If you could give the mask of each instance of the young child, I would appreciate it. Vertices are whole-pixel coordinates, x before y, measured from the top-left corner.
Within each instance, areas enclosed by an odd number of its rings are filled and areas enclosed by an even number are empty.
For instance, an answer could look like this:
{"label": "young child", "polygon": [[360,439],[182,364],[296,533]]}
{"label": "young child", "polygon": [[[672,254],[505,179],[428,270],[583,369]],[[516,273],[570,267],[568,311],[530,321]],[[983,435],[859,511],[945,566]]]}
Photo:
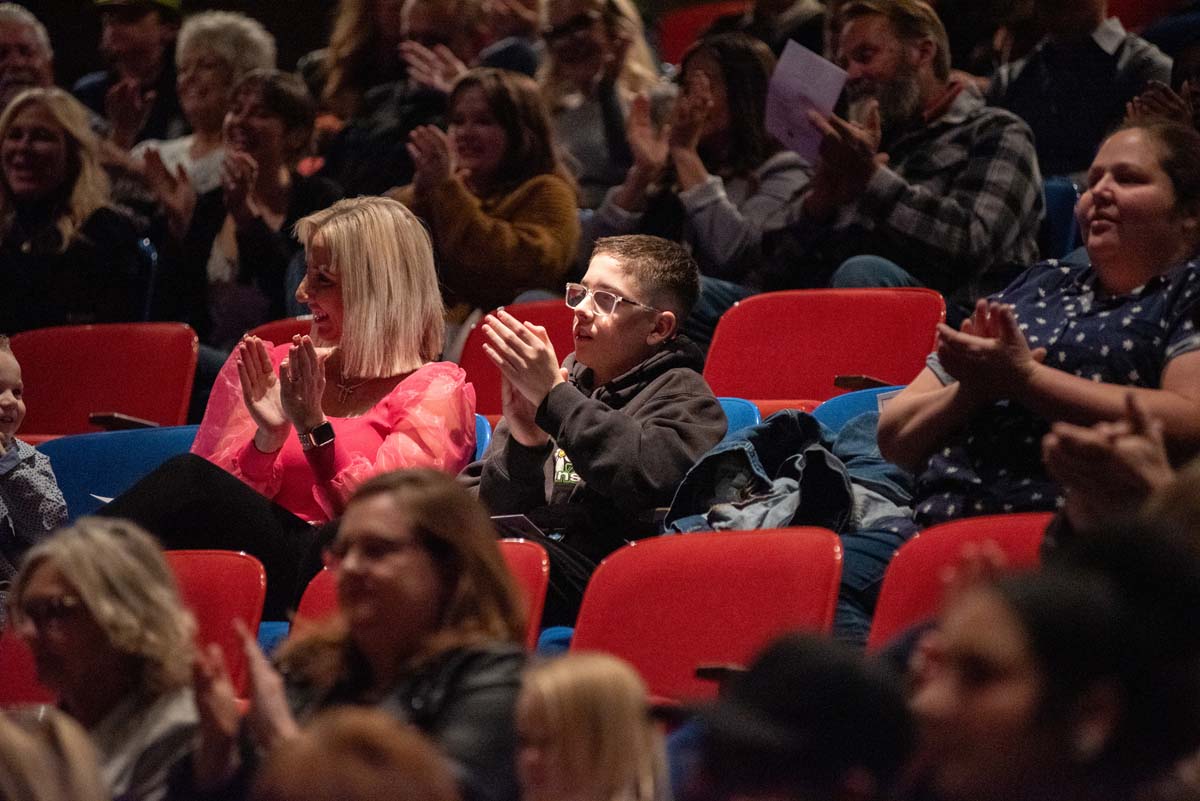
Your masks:
{"label": "young child", "polygon": [[[66,521],[67,510],[48,458],[15,436],[25,416],[25,408],[20,366],[10,348],[8,337],[0,335],[0,602],[7,595],[8,586],[28,548]],[[5,618],[5,606],[0,603],[0,623]]]}
{"label": "young child", "polygon": [[543,624],[572,624],[587,581],[597,562],[627,542],[657,533],[653,510],[669,504],[676,485],[697,458],[721,440],[727,427],[722,409],[702,376],[703,357],[698,348],[677,332],[699,294],[699,271],[694,261],[680,245],[656,237],[636,235],[599,239],[581,284],[567,284],[566,303],[575,310],[574,351],[561,365],[544,328],[520,321],[502,310],[484,319],[485,351],[503,374],[504,417],[482,462],[467,467],[467,476],[478,477],[478,495],[494,514],[525,514],[548,535],[540,540],[551,556],[551,584]]}
{"label": "young child", "polygon": [[516,707],[516,725],[518,740],[517,771],[522,801],[665,801],[670,797],[663,736],[648,710],[646,685],[630,665],[611,655],[600,653],[573,653],[532,665],[526,669]]}

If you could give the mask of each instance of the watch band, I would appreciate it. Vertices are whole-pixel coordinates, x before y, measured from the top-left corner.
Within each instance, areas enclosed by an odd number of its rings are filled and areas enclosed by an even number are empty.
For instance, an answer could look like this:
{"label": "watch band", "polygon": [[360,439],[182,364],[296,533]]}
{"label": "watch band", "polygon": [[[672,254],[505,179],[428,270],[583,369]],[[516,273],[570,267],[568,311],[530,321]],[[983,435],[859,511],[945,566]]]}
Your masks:
{"label": "watch band", "polygon": [[335,433],[332,425],[329,421],[325,421],[307,432],[298,432],[298,437],[303,451],[307,451],[327,445],[333,442],[335,437]]}

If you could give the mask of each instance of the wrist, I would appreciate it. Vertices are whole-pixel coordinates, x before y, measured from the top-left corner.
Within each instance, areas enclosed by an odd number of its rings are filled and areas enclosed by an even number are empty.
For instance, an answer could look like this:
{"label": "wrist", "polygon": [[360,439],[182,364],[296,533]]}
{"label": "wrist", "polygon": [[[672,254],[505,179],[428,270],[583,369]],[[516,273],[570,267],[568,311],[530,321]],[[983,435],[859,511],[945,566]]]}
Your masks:
{"label": "wrist", "polygon": [[253,443],[256,449],[265,454],[277,453],[282,448],[286,441],[291,426],[290,424],[276,429],[258,428],[253,439]]}

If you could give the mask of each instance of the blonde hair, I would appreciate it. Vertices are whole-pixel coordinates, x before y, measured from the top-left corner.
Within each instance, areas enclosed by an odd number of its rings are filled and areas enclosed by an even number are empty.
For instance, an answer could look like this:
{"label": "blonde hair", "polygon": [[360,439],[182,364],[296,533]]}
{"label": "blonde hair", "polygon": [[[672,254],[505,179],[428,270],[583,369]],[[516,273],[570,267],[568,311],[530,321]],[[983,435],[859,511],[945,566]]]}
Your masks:
{"label": "blonde hair", "polygon": [[35,717],[30,709],[27,716],[18,721],[8,714],[0,711],[0,797],[7,801],[101,801],[108,798],[104,791],[105,783],[101,773],[97,753],[86,732],[67,715],[52,708],[40,708]]}
{"label": "blonde hair", "polygon": [[308,251],[318,236],[330,253],[329,271],[340,279],[344,311],[343,333],[340,345],[345,375],[365,378],[407,373],[438,357],[442,349],[444,309],[436,275],[431,240],[424,226],[402,203],[384,197],[360,197],[340,201],[297,222],[294,230]]}
{"label": "blonde hair", "polygon": [[271,69],[276,65],[276,41],[260,22],[244,14],[227,11],[205,11],[187,17],[181,26],[177,39],[175,55],[177,67],[189,51],[204,51],[214,55],[231,69],[232,74],[229,86],[233,86],[244,75],[255,69]]}
{"label": "blonde hair", "polygon": [[[600,11],[611,36],[622,35],[629,39],[630,43],[616,81],[618,90],[624,98],[628,98],[649,90],[658,82],[660,77],[658,67],[646,38],[644,22],[638,9],[632,0],[589,0],[594,9]],[[553,113],[561,109],[565,98],[577,89],[570,83],[557,74],[557,67],[552,50],[548,50],[538,77],[548,109]],[[547,0],[547,14],[551,5],[571,0]]]}
{"label": "blonde hair", "polygon": [[195,622],[191,613],[184,608],[174,577],[156,540],[135,523],[117,518],[83,517],[30,549],[13,583],[9,603],[13,620],[19,619],[21,603],[30,578],[43,563],[51,563],[76,590],[84,606],[106,635],[114,650],[134,658],[140,666],[139,685],[159,695],[190,684],[194,647]]}
{"label": "blonde hair", "polygon": [[663,736],[649,714],[646,686],[634,669],[618,658],[604,653],[574,653],[532,665],[525,673],[517,707],[518,731],[531,725],[549,748],[556,749],[558,758],[554,761],[584,792],[577,794],[595,801],[662,801],[669,796]]}
{"label": "blonde hair", "polygon": [[251,801],[460,801],[461,797],[455,777],[445,757],[431,742],[412,727],[402,725],[392,716],[376,709],[342,707],[323,712],[284,748],[274,749],[267,757],[255,780]]}
{"label": "blonde hair", "polygon": [[[439,627],[419,649],[412,663],[421,663],[454,648],[496,642],[520,642],[524,639],[526,616],[524,604],[499,549],[494,528],[486,510],[454,477],[427,467],[380,474],[362,484],[348,502],[348,507],[372,497],[388,496],[403,513],[417,542],[431,554],[445,585],[446,598],[438,620]],[[317,685],[328,688],[341,676],[354,654],[352,634],[340,619],[326,626],[310,626],[300,637],[288,641],[280,653],[280,665]]]}
{"label": "blonde hair", "polygon": [[[101,164],[99,142],[90,127],[87,109],[68,93],[58,87],[27,89],[16,96],[0,115],[0,141],[4,140],[16,116],[28,106],[39,105],[49,113],[63,132],[66,142],[69,191],[65,209],[60,210],[56,225],[61,239],[59,252],[64,252],[88,218],[97,210],[110,205],[110,182]],[[7,182],[0,178],[0,232],[8,232],[15,215],[15,201]]]}

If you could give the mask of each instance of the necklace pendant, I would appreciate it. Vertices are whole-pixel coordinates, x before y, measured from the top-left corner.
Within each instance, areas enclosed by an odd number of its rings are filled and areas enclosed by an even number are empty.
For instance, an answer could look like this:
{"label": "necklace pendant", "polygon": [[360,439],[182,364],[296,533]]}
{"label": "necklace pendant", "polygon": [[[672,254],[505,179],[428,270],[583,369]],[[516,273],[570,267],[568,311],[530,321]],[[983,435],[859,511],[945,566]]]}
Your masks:
{"label": "necklace pendant", "polygon": [[338,395],[338,403],[345,403],[349,397],[354,391],[355,387],[345,385],[341,383],[337,383]]}

